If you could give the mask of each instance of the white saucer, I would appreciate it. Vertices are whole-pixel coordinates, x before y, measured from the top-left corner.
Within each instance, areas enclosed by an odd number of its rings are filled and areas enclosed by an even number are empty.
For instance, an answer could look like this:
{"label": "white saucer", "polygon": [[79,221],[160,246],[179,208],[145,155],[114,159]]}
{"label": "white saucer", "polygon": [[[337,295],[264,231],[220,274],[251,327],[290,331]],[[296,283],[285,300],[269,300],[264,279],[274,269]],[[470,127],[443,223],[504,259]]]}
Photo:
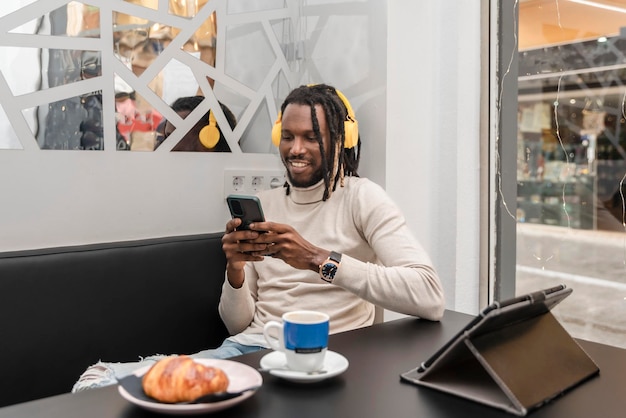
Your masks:
{"label": "white saucer", "polygon": [[[211,413],[225,409],[235,405],[254,395],[257,390],[252,390],[232,399],[212,403],[190,404],[168,404],[142,400],[134,396],[127,391],[120,385],[118,390],[122,397],[134,404],[142,408],[155,412],[174,415],[191,415]],[[233,361],[214,359],[193,359],[197,362],[209,366],[218,367],[222,369],[230,379],[228,391],[238,391],[256,385],[262,385],[262,377],[257,370],[244,364]],[[151,366],[146,366],[133,373],[137,376],[143,376]]]}
{"label": "white saucer", "polygon": [[287,369],[286,361],[286,357],[284,353],[277,351],[273,351],[265,355],[260,361],[260,366],[264,369],[275,369],[269,371],[270,374],[293,382],[302,383],[312,383],[327,379],[338,375],[342,373],[348,368],[349,362],[345,357],[338,353],[328,350],[326,351],[325,362],[323,369],[327,373],[319,374],[308,374],[305,372],[301,372]]}

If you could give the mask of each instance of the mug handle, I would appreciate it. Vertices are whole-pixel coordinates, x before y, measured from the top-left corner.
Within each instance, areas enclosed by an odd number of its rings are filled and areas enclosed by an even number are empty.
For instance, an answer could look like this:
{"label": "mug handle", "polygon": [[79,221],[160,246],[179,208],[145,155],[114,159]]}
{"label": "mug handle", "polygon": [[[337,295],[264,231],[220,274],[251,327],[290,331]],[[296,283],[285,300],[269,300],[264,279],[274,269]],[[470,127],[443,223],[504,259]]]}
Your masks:
{"label": "mug handle", "polygon": [[[265,325],[263,330],[263,334],[268,344],[273,350],[278,351],[284,351],[284,345],[283,324],[276,321],[268,321]],[[278,342],[277,344],[276,339],[269,335],[269,330],[275,327],[278,331]]]}

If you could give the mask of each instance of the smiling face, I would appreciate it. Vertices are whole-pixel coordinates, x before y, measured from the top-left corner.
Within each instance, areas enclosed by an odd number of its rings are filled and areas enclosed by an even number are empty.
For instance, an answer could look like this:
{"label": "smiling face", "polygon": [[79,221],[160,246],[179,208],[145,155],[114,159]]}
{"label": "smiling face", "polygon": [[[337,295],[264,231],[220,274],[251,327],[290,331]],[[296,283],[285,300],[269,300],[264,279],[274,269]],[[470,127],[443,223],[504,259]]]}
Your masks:
{"label": "smiling face", "polygon": [[[285,109],[282,115],[282,131],[279,149],[282,160],[286,168],[289,179],[295,187],[308,187],[322,180],[325,167],[320,150],[320,146],[313,125],[310,105],[291,103]],[[324,150],[328,153],[330,146],[330,133],[324,112],[321,105],[315,105],[315,109]]]}

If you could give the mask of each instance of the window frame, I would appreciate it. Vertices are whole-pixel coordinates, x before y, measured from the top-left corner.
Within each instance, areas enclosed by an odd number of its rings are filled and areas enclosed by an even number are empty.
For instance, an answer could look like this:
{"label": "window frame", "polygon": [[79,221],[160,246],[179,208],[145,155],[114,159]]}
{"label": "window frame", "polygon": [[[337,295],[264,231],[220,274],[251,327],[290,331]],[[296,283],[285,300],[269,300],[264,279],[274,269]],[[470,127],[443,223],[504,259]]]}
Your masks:
{"label": "window frame", "polygon": [[488,271],[489,283],[488,288],[489,302],[506,299],[515,296],[516,266],[516,235],[517,163],[517,114],[518,72],[518,2],[502,2],[495,0],[490,0],[490,25],[492,29],[490,43],[490,63],[489,160],[489,199],[489,252]]}

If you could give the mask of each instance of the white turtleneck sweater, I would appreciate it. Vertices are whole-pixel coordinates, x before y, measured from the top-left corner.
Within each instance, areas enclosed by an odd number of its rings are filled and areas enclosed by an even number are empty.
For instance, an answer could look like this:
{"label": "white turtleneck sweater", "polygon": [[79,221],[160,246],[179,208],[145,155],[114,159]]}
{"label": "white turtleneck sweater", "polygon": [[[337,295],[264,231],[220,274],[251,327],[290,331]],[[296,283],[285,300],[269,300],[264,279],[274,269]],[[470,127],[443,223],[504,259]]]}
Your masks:
{"label": "white turtleneck sweater", "polygon": [[243,344],[267,346],[262,335],[264,324],[271,320],[280,321],[283,313],[293,310],[315,310],[326,312],[330,317],[330,333],[336,333],[370,325],[374,322],[374,305],[397,312],[437,321],[443,316],[444,302],[442,286],[427,254],[411,233],[400,211],[381,187],[365,178],[346,177],[344,187],[338,186],[329,199],[322,201],[324,186],[323,181],[306,189],[292,187],[289,197],[282,188],[260,192],[258,196],[261,200],[266,220],[290,225],[304,238],[317,247],[342,253],[341,263],[332,284],[323,281],[317,272],[296,269],[281,260],[268,257],[259,262],[248,262],[245,267],[245,281],[241,288],[235,289],[225,280],[218,310],[233,340]]}

